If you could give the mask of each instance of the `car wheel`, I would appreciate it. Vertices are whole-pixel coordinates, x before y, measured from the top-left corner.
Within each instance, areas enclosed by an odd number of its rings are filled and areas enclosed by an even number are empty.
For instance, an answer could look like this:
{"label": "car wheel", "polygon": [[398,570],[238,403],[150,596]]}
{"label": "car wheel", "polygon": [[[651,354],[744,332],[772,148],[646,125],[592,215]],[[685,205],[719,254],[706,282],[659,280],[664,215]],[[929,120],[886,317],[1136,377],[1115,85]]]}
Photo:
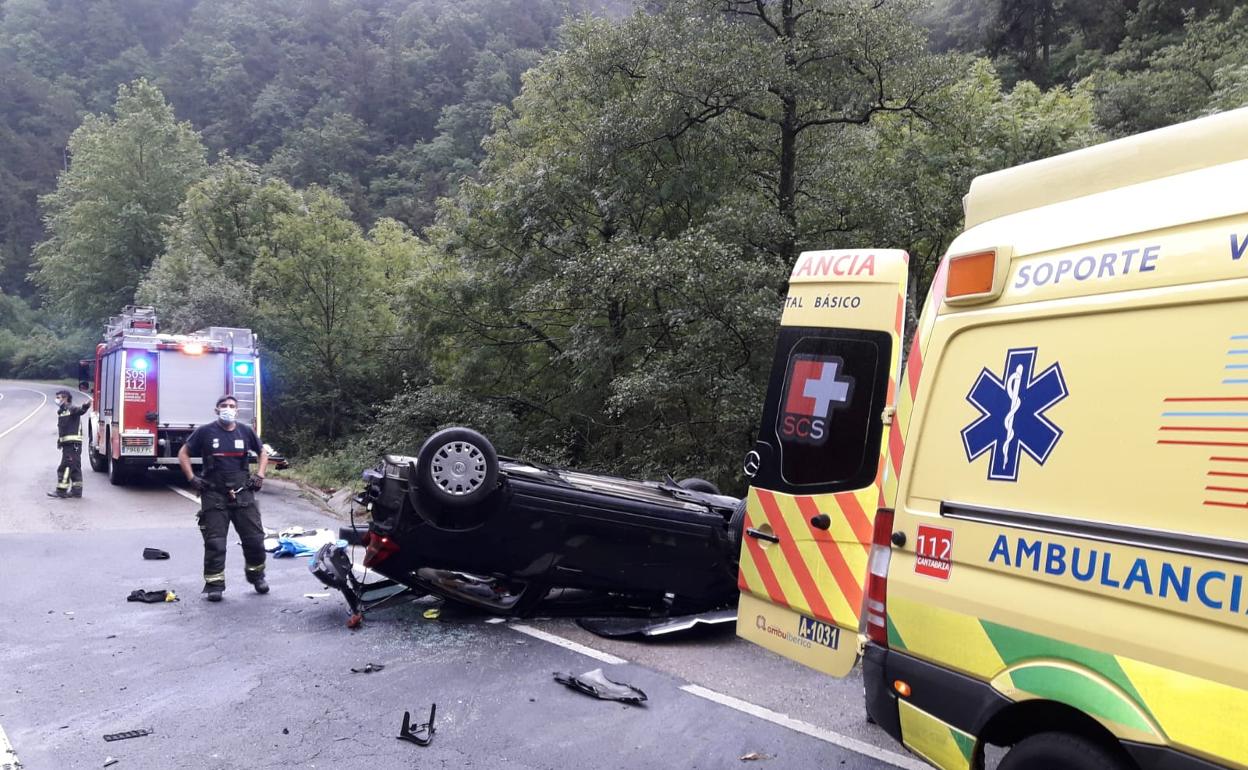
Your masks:
{"label": "car wheel", "polygon": [[108,460],[107,456],[96,451],[93,431],[88,424],[88,458],[90,466],[94,472],[104,473],[108,468]]}
{"label": "car wheel", "polygon": [[1127,766],[1117,752],[1104,745],[1072,733],[1048,732],[1028,737],[1009,750],[998,766],[998,770],[1049,770],[1054,767],[1066,770],[1122,770]]}
{"label": "car wheel", "polygon": [[678,484],[681,488],[692,491],[707,493],[717,495],[721,494],[719,488],[713,483],[700,478],[692,477],[680,481]]}
{"label": "car wheel", "polygon": [[730,542],[733,548],[733,557],[738,558],[742,543],[744,531],[745,519],[747,504],[745,499],[741,499],[735,506],[729,519],[728,528],[728,533]]}
{"label": "car wheel", "polygon": [[417,456],[418,485],[421,491],[446,507],[468,507],[481,502],[491,494],[497,485],[499,469],[497,455],[493,446],[482,434],[470,429],[457,427],[442,430],[429,437],[421,448]]}

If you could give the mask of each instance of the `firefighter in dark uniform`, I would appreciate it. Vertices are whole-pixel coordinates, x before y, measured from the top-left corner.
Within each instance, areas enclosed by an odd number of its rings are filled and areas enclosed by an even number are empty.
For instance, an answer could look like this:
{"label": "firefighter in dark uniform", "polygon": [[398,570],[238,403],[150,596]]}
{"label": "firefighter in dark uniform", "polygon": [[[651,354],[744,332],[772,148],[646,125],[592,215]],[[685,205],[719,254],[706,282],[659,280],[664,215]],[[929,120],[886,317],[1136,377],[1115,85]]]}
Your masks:
{"label": "firefighter in dark uniform", "polygon": [[[220,602],[225,586],[225,565],[228,529],[231,522],[240,538],[245,562],[245,576],[258,594],[268,593],[269,587],[265,579],[264,532],[254,493],[261,488],[268,464],[268,453],[251,427],[237,422],[237,400],[227,394],[216,402],[217,421],[200,426],[190,436],[178,453],[179,463],[186,477],[200,494],[199,526],[204,542],[204,592],[209,601]],[[202,476],[194,476],[190,456],[200,456],[203,462]],[[249,476],[250,451],[259,457],[257,473]]]}
{"label": "firefighter in dark uniform", "polygon": [[81,458],[82,444],[81,418],[92,402],[90,397],[81,405],[76,407],[72,405],[72,397],[69,391],[61,390],[56,392],[55,397],[58,410],[58,437],[57,444],[61,451],[61,461],[57,469],[57,484],[54,491],[48,492],[48,496],[56,498],[82,498],[82,486]]}

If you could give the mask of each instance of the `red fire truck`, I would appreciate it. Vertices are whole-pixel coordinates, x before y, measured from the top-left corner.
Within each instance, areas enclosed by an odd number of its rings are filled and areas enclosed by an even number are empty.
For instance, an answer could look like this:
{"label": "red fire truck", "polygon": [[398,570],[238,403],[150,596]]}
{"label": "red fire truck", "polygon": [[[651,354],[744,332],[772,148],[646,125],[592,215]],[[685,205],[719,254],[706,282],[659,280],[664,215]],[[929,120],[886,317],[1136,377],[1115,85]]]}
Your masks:
{"label": "red fire truck", "polygon": [[93,359],[80,362],[80,389],[89,391],[94,399],[88,418],[88,455],[92,469],[108,473],[111,484],[122,485],[149,467],[176,464],[178,451],[195,427],[215,420],[214,403],[225,392],[238,399],[238,421],[261,431],[260,361],[257,337],[247,328],[210,327],[187,335],[160,334],[154,309],[146,306],[127,306],[120,315],[111,318]]}

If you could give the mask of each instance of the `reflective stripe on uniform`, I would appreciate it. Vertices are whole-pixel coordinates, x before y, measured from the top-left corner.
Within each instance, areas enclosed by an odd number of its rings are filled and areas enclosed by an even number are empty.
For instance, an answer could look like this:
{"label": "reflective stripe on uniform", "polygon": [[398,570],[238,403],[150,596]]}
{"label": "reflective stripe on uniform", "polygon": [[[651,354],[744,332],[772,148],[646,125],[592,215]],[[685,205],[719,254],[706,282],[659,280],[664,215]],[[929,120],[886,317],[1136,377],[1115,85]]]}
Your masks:
{"label": "reflective stripe on uniform", "polygon": [[69,435],[59,436],[58,439],[61,443],[68,442],[80,442],[84,439],[81,434],[73,434]]}
{"label": "reflective stripe on uniform", "polygon": [[262,563],[258,565],[246,565],[245,570],[247,572],[263,572],[266,564]]}
{"label": "reflective stripe on uniform", "polygon": [[218,573],[204,573],[204,579],[206,583],[225,583],[225,572],[220,572]]}

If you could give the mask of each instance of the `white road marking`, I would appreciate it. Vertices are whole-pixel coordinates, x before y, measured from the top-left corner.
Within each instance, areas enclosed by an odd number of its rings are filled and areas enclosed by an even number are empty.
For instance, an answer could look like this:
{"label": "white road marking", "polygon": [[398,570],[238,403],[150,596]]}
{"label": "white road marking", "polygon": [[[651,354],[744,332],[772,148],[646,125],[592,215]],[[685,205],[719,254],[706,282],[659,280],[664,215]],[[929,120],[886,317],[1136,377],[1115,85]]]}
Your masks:
{"label": "white road marking", "polygon": [[12,747],[2,727],[0,727],[0,770],[22,770],[23,765]]}
{"label": "white road marking", "polygon": [[589,647],[553,634],[522,624],[515,624],[508,627],[516,631],[612,665],[624,664],[629,661],[618,657]]}
{"label": "white road marking", "polygon": [[862,741],[790,717],[754,704],[696,685],[690,684],[679,688],[686,692],[772,723],[897,767],[909,770],[931,770],[930,765],[915,758],[880,748]]}
{"label": "white road marking", "polygon": [[35,393],[41,397],[42,401],[33,411],[14,425],[6,430],[0,433],[0,438],[3,438],[16,429],[35,416],[39,411],[47,402],[47,395],[39,391],[28,388],[18,387],[17,389]]}
{"label": "white road marking", "polygon": [[183,497],[198,505],[201,503],[200,498],[185,490],[173,485],[167,485],[168,488]]}

